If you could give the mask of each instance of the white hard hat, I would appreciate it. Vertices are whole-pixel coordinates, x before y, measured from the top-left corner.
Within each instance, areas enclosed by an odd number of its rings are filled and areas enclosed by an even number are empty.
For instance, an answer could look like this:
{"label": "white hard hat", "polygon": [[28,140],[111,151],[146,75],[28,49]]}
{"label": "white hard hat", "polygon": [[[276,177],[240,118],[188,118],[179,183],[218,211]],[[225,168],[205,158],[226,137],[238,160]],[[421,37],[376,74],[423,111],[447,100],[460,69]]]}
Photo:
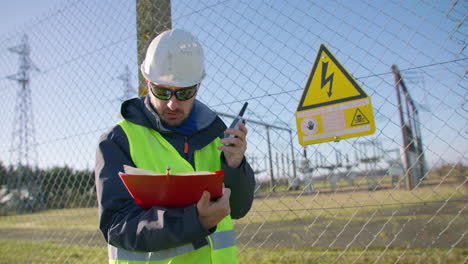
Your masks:
{"label": "white hard hat", "polygon": [[165,31],[152,40],[147,50],[146,56],[140,68],[143,76],[148,80],[155,83],[180,87],[185,87],[192,86],[201,82],[206,75],[204,65],[204,56],[202,48],[200,44],[194,36],[188,32],[180,29],[174,29]]}

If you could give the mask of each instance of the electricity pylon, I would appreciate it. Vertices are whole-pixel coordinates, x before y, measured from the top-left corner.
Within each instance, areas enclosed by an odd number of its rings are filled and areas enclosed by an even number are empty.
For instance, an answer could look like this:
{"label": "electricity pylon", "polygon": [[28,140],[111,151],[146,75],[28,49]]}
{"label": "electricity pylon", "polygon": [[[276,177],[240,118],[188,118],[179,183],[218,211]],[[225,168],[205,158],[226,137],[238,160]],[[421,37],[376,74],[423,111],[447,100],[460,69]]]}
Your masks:
{"label": "electricity pylon", "polygon": [[128,66],[126,66],[125,69],[124,73],[117,77],[117,79],[122,80],[123,84],[123,95],[118,99],[122,102],[131,98],[135,96],[136,92],[133,88],[131,84],[131,74]]}
{"label": "electricity pylon", "polygon": [[9,48],[8,50],[19,55],[19,71],[15,74],[6,77],[9,79],[15,81],[19,84],[17,92],[11,144],[10,161],[12,164],[16,164],[16,174],[11,175],[7,181],[8,190],[13,194],[13,199],[17,202],[16,209],[20,212],[25,210],[29,211],[33,209],[36,203],[40,200],[37,195],[39,191],[39,187],[36,183],[35,175],[33,175],[33,169],[37,164],[37,157],[35,132],[32,105],[32,97],[30,85],[31,72],[40,70],[34,64],[30,57],[31,49],[29,43],[28,36],[25,34],[20,45]]}

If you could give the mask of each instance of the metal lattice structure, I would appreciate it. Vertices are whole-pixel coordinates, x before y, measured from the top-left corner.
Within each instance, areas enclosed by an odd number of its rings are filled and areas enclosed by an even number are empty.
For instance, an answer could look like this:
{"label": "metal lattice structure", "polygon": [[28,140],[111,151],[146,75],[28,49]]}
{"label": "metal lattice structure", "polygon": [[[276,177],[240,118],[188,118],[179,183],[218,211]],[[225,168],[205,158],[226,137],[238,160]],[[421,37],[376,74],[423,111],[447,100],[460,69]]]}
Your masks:
{"label": "metal lattice structure", "polygon": [[11,145],[10,160],[16,167],[17,173],[7,179],[7,189],[11,197],[8,202],[12,203],[18,212],[30,212],[41,203],[40,199],[36,199],[40,193],[40,187],[37,182],[34,174],[27,168],[34,168],[37,164],[37,158],[35,130],[32,99],[31,82],[31,73],[39,71],[38,67],[33,63],[30,57],[31,49],[27,34],[24,34],[21,40],[21,44],[10,48],[8,50],[19,55],[19,71],[15,74],[7,76],[7,79],[16,81],[18,85],[16,98],[15,111],[15,115],[11,140]]}
{"label": "metal lattice structure", "polygon": [[132,78],[131,73],[128,66],[125,66],[125,68],[124,73],[123,73],[116,78],[122,81],[123,90],[122,95],[119,99],[120,102],[130,99],[136,96],[137,94],[134,89],[132,85]]}
{"label": "metal lattice structure", "polygon": [[15,111],[16,117],[14,120],[14,126],[15,128],[12,134],[12,157],[11,161],[19,165],[34,165],[37,161],[37,154],[35,153],[34,146],[36,144],[34,122],[32,107],[32,99],[30,83],[31,79],[31,72],[40,70],[34,65],[30,57],[31,49],[28,39],[28,35],[24,34],[21,40],[21,44],[17,46],[9,48],[8,50],[19,55],[19,72],[9,76],[6,78],[17,82],[19,86],[17,91]]}

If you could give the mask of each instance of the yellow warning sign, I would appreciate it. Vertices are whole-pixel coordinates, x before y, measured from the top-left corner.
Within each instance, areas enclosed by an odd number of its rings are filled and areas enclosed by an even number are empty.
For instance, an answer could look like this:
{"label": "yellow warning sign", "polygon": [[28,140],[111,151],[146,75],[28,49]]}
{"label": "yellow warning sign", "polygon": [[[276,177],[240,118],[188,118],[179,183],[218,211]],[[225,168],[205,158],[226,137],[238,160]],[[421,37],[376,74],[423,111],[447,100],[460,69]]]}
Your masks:
{"label": "yellow warning sign", "polygon": [[337,60],[324,44],[321,44],[296,111],[296,120],[299,142],[303,145],[332,141],[373,134],[375,131],[375,127],[370,96],[369,97],[356,81]]}
{"label": "yellow warning sign", "polygon": [[369,124],[369,121],[362,112],[359,108],[357,108],[352,121],[351,126],[356,126],[360,125]]}

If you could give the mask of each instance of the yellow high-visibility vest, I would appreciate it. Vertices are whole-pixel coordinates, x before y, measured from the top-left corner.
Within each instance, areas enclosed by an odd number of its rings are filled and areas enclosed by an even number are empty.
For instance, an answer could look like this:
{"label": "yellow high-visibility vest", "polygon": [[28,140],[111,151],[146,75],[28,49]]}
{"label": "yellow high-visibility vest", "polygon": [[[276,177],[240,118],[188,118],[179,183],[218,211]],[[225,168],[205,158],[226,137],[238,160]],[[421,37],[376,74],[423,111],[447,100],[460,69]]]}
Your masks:
{"label": "yellow high-visibility vest", "polygon": [[[156,131],[130,122],[123,120],[118,123],[126,134],[129,142],[130,154],[135,166],[142,169],[150,170],[161,173],[165,173],[167,166],[171,166],[171,173],[177,173],[199,171],[215,171],[221,169],[220,152],[217,147],[221,145],[218,138],[203,148],[194,152],[195,166],[195,171],[190,163],[180,156],[176,149]],[[215,232],[207,237],[209,244],[200,248],[196,249],[190,243],[178,247],[160,251],[152,252],[142,252],[130,251],[108,245],[109,264],[156,264],[169,263],[173,264],[184,263],[202,264],[207,263],[215,264],[238,263],[235,237],[231,217],[228,215],[218,224]]]}

